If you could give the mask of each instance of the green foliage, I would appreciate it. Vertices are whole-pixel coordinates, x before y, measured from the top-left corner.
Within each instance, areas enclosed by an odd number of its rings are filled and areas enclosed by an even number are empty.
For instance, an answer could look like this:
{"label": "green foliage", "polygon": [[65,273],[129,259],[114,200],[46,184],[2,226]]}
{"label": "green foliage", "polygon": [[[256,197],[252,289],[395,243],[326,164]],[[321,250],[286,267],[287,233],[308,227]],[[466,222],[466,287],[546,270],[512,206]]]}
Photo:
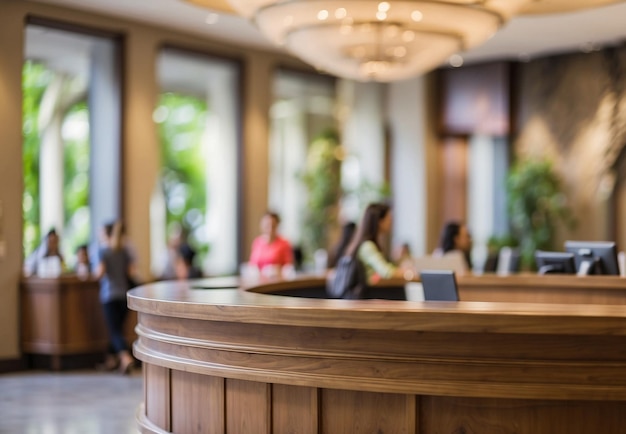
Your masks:
{"label": "green foliage", "polygon": [[[23,99],[23,162],[24,182],[23,205],[23,245],[24,255],[28,256],[38,245],[44,232],[51,228],[40,228],[40,144],[41,140],[38,122],[41,102],[48,86],[54,77],[54,73],[42,64],[30,61],[25,61],[22,73]],[[64,237],[61,248],[70,262],[77,246],[87,242],[89,238],[89,157],[90,147],[87,127],[82,136],[74,131],[64,143],[63,205],[66,218],[64,231]],[[69,108],[64,114],[64,122],[83,123],[88,123],[88,109],[86,101],[82,101]]]}
{"label": "green foliage", "polygon": [[22,73],[23,101],[23,169],[24,181],[23,204],[23,246],[25,257],[33,252],[37,246],[41,237],[41,231],[39,225],[39,159],[40,143],[38,125],[39,108],[44,93],[53,76],[51,72],[43,65],[35,62],[28,61],[24,64]]}
{"label": "green foliage", "polygon": [[488,251],[491,253],[498,253],[502,247],[518,247],[519,243],[517,239],[509,234],[501,236],[492,236],[488,239],[487,244]]}
{"label": "green foliage", "polygon": [[536,249],[553,250],[553,241],[556,225],[562,223],[571,227],[574,223],[566,198],[562,191],[561,180],[554,171],[549,161],[525,160],[517,163],[510,172],[507,182],[508,204],[512,227],[514,236],[518,239],[522,257],[522,262],[525,267],[534,267],[534,253]]}
{"label": "green foliage", "polygon": [[356,190],[351,193],[354,194],[359,198],[359,209],[361,210],[360,215],[362,215],[368,205],[377,202],[383,202],[387,200],[391,197],[391,187],[387,181],[380,184],[376,184],[366,179],[362,181]]}
{"label": "green foliage", "polygon": [[302,178],[308,192],[307,207],[305,217],[304,250],[309,254],[320,248],[327,248],[329,226],[336,222],[337,205],[341,195],[340,171],[341,165],[339,139],[337,132],[333,130],[327,130],[314,139],[309,148],[304,174]]}
{"label": "green foliage", "polygon": [[189,229],[191,241],[198,252],[201,261],[208,251],[207,243],[195,236],[204,225],[207,208],[206,177],[207,157],[201,141],[206,129],[208,108],[206,102],[196,97],[173,93],[166,93],[161,96],[155,117],[159,127],[162,161],[161,179],[167,207],[167,222],[168,228],[179,225]]}
{"label": "green foliage", "polygon": [[77,247],[89,242],[90,222],[89,195],[90,145],[88,128],[82,129],[83,125],[88,125],[89,119],[88,107],[85,100],[70,107],[65,117],[64,128],[68,127],[80,130],[69,135],[64,141],[64,169],[63,192],[65,224],[63,245],[66,258],[73,258]]}

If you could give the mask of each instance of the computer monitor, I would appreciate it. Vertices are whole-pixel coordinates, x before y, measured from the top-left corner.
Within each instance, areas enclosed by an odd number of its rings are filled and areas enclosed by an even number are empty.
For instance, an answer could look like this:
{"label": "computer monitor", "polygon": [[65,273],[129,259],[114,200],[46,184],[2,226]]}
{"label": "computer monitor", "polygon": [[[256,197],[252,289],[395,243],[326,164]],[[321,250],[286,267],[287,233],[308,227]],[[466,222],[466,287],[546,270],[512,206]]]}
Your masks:
{"label": "computer monitor", "polygon": [[614,242],[598,242],[576,241],[565,241],[565,251],[574,254],[577,273],[578,275],[596,274],[619,275],[619,270],[616,245]]}
{"label": "computer monitor", "polygon": [[576,272],[574,254],[565,252],[553,252],[537,250],[535,253],[535,260],[538,270],[538,274],[575,274]]}
{"label": "computer monitor", "polygon": [[459,300],[457,287],[454,270],[423,270],[420,273],[424,294],[424,301],[457,301]]}

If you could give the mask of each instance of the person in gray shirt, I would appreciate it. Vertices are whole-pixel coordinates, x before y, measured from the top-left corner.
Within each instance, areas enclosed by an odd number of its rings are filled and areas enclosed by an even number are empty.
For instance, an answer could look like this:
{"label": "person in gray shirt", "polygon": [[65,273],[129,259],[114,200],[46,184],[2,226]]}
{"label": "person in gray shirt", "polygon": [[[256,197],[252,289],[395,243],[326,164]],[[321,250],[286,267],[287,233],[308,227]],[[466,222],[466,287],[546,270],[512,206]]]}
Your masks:
{"label": "person in gray shirt", "polygon": [[135,261],[127,248],[123,245],[123,227],[120,221],[104,226],[105,244],[99,251],[99,262],[96,275],[100,282],[100,290],[99,297],[101,302],[110,340],[109,352],[104,367],[109,370],[118,367],[120,372],[127,374],[132,370],[135,361],[130,352],[124,334],[124,324],[128,311],[126,297],[126,292],[134,285]]}

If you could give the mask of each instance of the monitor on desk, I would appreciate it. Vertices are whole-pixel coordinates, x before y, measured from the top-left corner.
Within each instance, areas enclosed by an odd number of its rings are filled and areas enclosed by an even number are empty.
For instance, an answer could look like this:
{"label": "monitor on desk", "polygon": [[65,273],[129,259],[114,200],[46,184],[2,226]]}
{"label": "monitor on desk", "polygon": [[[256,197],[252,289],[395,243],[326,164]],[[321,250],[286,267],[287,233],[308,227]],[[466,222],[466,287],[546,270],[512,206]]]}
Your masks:
{"label": "monitor on desk", "polygon": [[538,274],[575,274],[576,272],[574,254],[565,252],[553,252],[537,250],[535,253],[535,260],[538,270]]}
{"label": "monitor on desk", "polygon": [[459,301],[458,290],[454,271],[450,270],[424,270],[420,273],[424,296],[424,301]]}
{"label": "monitor on desk", "polygon": [[574,255],[577,274],[582,275],[596,274],[615,275],[620,275],[619,270],[616,245],[614,242],[598,242],[576,241],[565,241],[565,251]]}

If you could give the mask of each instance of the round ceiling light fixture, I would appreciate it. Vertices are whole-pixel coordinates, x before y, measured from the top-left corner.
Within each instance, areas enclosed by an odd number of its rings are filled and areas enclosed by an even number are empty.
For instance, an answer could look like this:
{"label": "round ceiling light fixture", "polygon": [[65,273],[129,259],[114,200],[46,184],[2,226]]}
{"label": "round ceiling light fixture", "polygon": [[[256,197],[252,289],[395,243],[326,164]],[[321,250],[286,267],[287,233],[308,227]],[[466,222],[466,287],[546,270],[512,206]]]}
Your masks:
{"label": "round ceiling light fixture", "polygon": [[291,53],[320,70],[339,76],[364,81],[377,81],[386,82],[408,78],[433,69],[446,62],[452,55],[480,45],[493,35],[514,16],[522,14],[542,14],[586,9],[626,1],[620,0],[387,0],[185,0],[192,3],[223,11],[230,7],[253,22],[272,43],[285,48]]}

